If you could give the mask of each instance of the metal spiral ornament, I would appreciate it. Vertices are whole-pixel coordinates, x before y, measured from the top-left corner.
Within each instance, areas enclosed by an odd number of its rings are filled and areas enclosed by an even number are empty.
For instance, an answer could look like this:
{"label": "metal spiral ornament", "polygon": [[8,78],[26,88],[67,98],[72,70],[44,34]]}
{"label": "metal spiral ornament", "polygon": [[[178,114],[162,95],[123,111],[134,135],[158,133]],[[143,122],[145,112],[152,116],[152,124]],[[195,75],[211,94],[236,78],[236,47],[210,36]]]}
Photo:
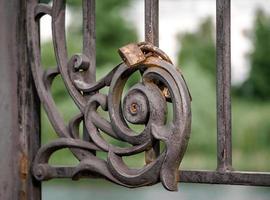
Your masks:
{"label": "metal spiral ornament", "polygon": [[[64,0],[54,0],[52,8],[39,4],[36,9],[36,17],[40,18],[44,12],[53,17],[53,38],[57,63],[57,68],[45,71],[42,69],[39,58],[38,42],[30,40],[29,44],[33,47],[36,57],[35,62],[32,66],[32,72],[39,96],[50,121],[60,138],[45,145],[38,151],[33,166],[33,176],[40,181],[62,177],[69,177],[76,179],[83,177],[103,177],[120,185],[128,187],[137,187],[151,185],[161,181],[165,188],[172,191],[177,190],[177,184],[179,180],[179,166],[185,153],[190,135],[191,119],[191,98],[186,84],[182,74],[172,63],[168,56],[158,48],[148,43],[130,44],[119,49],[119,53],[123,61],[100,80],[94,83],[88,83],[87,78],[90,63],[88,56],[81,54],[77,54],[68,59],[65,40],[63,38],[65,34],[64,21]],[[68,92],[81,112],[66,125],[59,113],[51,94],[50,89],[54,79],[58,74],[62,77]],[[153,151],[154,146],[158,145],[161,140],[165,145],[163,152],[155,152],[155,156],[148,160],[141,169],[133,169],[126,165],[122,156],[131,156],[143,152]],[[69,148],[79,161],[78,165],[74,167],[59,167],[50,165],[48,161],[53,153],[64,148]],[[134,85],[125,94],[124,89],[128,79],[138,70],[141,75],[141,81]],[[128,147],[114,146],[104,138],[102,132],[115,139],[130,144]],[[79,138],[79,127],[82,122],[85,127],[89,141]],[[173,104],[173,118],[171,122],[167,123],[167,103]],[[144,125],[144,129],[138,134],[128,124],[135,124]],[[96,151],[106,152],[108,156],[106,161],[94,155]],[[104,119],[98,111],[99,108],[108,113],[109,119]],[[109,94],[101,94],[100,89],[109,87]],[[32,34],[39,34],[33,30]]]}

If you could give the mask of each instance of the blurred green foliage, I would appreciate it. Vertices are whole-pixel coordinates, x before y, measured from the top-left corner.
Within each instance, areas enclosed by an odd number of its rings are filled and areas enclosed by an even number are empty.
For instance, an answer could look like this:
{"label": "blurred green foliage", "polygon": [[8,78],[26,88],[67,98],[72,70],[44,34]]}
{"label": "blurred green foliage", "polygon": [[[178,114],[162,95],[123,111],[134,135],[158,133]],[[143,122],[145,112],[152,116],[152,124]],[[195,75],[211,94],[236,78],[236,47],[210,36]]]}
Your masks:
{"label": "blurred green foliage", "polygon": [[[184,158],[182,167],[187,168],[214,169],[216,165],[216,104],[215,73],[216,57],[215,59],[214,25],[210,18],[205,18],[199,26],[197,31],[184,33],[179,36],[179,43],[181,47],[179,54],[178,61],[183,68],[183,72],[189,87],[193,99],[192,104],[192,132],[187,153]],[[242,98],[233,94],[232,101],[232,108],[233,154],[233,165],[235,169],[242,170],[261,170],[270,171],[270,146],[270,125],[269,121],[270,117],[270,102],[261,103]],[[260,47],[265,49],[263,58],[256,58],[258,62],[264,62],[270,64],[269,57],[266,50],[269,46],[267,42]],[[269,75],[259,73],[258,75],[269,82]],[[264,38],[270,37],[270,32],[268,32]],[[270,87],[270,84],[265,81],[266,87]],[[254,55],[251,54],[250,60],[253,60]],[[255,51],[253,54],[257,54]]]}
{"label": "blurred green foliage", "polygon": [[245,97],[248,97],[249,99],[268,100],[270,99],[270,58],[269,54],[270,40],[270,17],[261,10],[257,10],[257,11],[253,29],[251,31],[250,37],[253,44],[253,50],[250,54],[249,58],[251,67],[250,74],[248,78],[238,90],[238,94]]}
{"label": "blurred green foliage", "polygon": [[204,19],[200,25],[199,26],[197,31],[193,32],[189,32],[181,34],[178,35],[179,39],[181,42],[181,50],[179,54],[179,62],[180,64],[188,62],[192,60],[194,64],[198,65],[211,76],[212,80],[215,76],[215,66],[216,68],[215,59],[215,43],[214,32],[215,34],[212,18],[208,17],[208,18]]}

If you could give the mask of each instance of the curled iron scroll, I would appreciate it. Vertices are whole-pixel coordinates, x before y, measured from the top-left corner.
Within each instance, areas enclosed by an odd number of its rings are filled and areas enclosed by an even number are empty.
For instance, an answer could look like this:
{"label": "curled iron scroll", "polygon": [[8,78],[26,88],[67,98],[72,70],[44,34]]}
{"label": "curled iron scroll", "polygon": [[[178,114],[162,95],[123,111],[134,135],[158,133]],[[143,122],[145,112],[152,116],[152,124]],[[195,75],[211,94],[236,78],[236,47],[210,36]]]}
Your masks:
{"label": "curled iron scroll", "polygon": [[[32,72],[39,97],[55,131],[60,138],[45,145],[38,151],[32,167],[33,174],[36,179],[41,181],[59,177],[69,177],[77,179],[86,175],[91,177],[98,176],[127,187],[137,187],[151,185],[161,181],[165,188],[172,191],[177,190],[177,184],[179,180],[179,166],[186,150],[190,134],[191,118],[191,98],[186,84],[182,74],[172,63],[168,56],[158,48],[148,43],[130,44],[119,49],[119,53],[123,62],[111,70],[106,76],[94,83],[87,82],[87,73],[90,65],[89,58],[82,54],[77,54],[68,59],[65,38],[65,0],[54,0],[52,7],[42,4],[38,4],[31,8],[34,14],[33,19],[29,24],[30,30],[28,41],[28,47],[33,56],[31,64]],[[40,63],[40,52],[38,42],[38,30],[35,23],[45,14],[52,15],[53,39],[58,68],[47,70],[43,70]],[[66,125],[58,111],[50,91],[55,76],[61,76],[70,95],[81,112]],[[123,156],[131,156],[142,152],[146,152],[153,148],[153,144],[162,141],[165,145],[163,152],[157,153],[156,157],[149,161],[140,169],[130,169],[123,160]],[[80,163],[72,168],[61,168],[50,165],[48,161],[53,153],[64,148],[69,148]],[[124,88],[128,78],[137,71],[141,73],[141,81],[133,86],[124,95]],[[127,147],[119,147],[109,143],[103,136],[102,132],[116,139],[131,144]],[[79,125],[84,123],[89,141],[79,138]],[[173,118],[170,123],[166,123],[167,109],[167,103],[171,103],[173,108]],[[144,125],[144,129],[138,134],[129,127],[128,123]],[[95,155],[96,151],[107,152],[107,159],[103,160]],[[98,111],[99,108],[108,113],[109,120],[102,117]],[[110,88],[108,94],[103,94],[99,91],[106,86]]]}

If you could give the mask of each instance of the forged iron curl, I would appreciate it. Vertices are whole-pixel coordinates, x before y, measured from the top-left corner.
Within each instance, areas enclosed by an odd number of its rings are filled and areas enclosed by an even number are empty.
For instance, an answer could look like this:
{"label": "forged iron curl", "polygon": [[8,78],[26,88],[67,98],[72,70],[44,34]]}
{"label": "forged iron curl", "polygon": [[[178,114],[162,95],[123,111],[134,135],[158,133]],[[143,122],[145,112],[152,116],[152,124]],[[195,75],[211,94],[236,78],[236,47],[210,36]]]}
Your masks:
{"label": "forged iron curl", "polygon": [[[52,8],[39,4],[35,10],[35,19],[38,20],[45,12],[53,17],[53,38],[57,63],[57,68],[43,72],[39,58],[39,49],[35,41],[30,41],[29,45],[34,48],[35,62],[32,66],[32,72],[39,96],[49,119],[60,138],[43,146],[38,152],[33,164],[33,176],[40,181],[58,177],[61,169],[56,166],[51,166],[48,162],[53,153],[64,148],[69,148],[79,161],[79,164],[65,175],[74,179],[85,177],[85,172],[90,176],[98,175],[118,184],[128,187],[137,187],[151,185],[161,181],[165,188],[173,191],[177,190],[177,184],[179,177],[179,166],[186,150],[190,134],[191,118],[191,98],[186,84],[181,72],[174,67],[170,59],[163,51],[149,43],[130,44],[119,49],[119,53],[123,61],[104,77],[95,83],[87,82],[87,72],[89,68],[89,58],[85,55],[76,54],[68,61],[64,35],[65,9],[63,0],[54,0]],[[80,114],[71,119],[67,127],[59,113],[52,97],[50,89],[54,79],[58,74],[62,77],[68,92],[80,110]],[[165,149],[154,159],[140,169],[130,169],[123,160],[123,156],[129,156],[148,151],[160,140],[165,144]],[[141,81],[129,89],[125,96],[123,92],[127,81],[138,70],[141,74]],[[128,147],[114,146],[103,137],[102,132],[120,141],[128,143]],[[83,122],[90,140],[84,140],[79,137],[79,126]],[[171,103],[173,108],[173,118],[170,123],[166,123],[167,109],[167,103]],[[144,125],[144,129],[139,134],[130,128],[128,123]],[[103,160],[95,155],[95,151],[107,152],[107,160]],[[109,120],[102,117],[98,112],[99,108],[108,113]],[[99,90],[105,87],[109,87],[109,94],[102,94]],[[33,34],[39,34],[33,30]]]}

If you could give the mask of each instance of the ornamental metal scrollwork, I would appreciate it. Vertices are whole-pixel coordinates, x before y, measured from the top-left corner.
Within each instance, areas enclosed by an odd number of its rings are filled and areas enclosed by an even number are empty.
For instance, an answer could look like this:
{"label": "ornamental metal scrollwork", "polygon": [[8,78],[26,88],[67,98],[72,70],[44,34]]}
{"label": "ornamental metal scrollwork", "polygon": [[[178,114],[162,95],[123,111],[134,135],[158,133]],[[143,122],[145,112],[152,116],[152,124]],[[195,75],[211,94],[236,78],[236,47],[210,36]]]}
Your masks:
{"label": "ornamental metal scrollwork", "polygon": [[[29,25],[28,50],[32,56],[30,63],[34,80],[40,100],[53,127],[59,138],[41,147],[37,153],[32,167],[32,171],[35,178],[40,181],[56,178],[65,177],[76,179],[83,177],[103,177],[117,184],[128,187],[137,187],[151,185],[161,181],[165,188],[172,191],[177,190],[177,184],[179,180],[179,166],[187,147],[190,135],[191,119],[191,98],[186,84],[181,72],[172,63],[168,56],[158,48],[149,43],[144,42],[136,44],[130,44],[118,49],[123,62],[110,71],[106,76],[94,83],[90,83],[87,78],[90,62],[88,57],[83,54],[77,54],[68,59],[65,38],[65,0],[54,0],[52,7],[42,4],[38,4],[30,8]],[[40,62],[39,33],[36,22],[45,14],[52,15],[53,41],[57,64],[55,69],[43,70]],[[81,112],[66,125],[58,111],[51,93],[51,86],[56,76],[61,76],[70,95]],[[130,169],[123,160],[123,156],[131,156],[143,152],[151,152],[160,141],[166,145],[162,152],[150,157],[141,169]],[[52,166],[48,162],[53,153],[64,148],[69,148],[80,163],[74,167],[64,167]],[[124,94],[124,87],[129,77],[137,71],[141,73],[141,81],[133,86]],[[129,143],[130,147],[123,147],[115,146],[104,139],[101,131],[118,140]],[[170,123],[166,123],[167,109],[167,103],[171,103],[173,108],[173,118]],[[143,131],[138,134],[129,127],[128,123],[144,125]],[[88,139],[82,139],[79,135],[79,126],[83,122]],[[96,156],[95,151],[107,152],[108,158],[104,160]],[[98,108],[108,113],[109,120],[105,119],[98,113]],[[108,94],[103,94],[99,91],[106,87],[110,88]]]}

